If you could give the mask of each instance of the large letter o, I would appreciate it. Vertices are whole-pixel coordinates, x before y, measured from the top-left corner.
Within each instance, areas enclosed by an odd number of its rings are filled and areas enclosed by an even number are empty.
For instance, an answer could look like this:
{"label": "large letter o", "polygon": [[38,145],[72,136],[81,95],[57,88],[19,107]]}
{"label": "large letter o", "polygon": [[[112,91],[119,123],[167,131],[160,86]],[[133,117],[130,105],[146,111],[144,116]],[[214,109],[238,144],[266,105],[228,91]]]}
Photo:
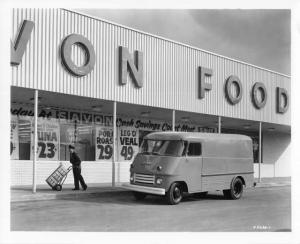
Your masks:
{"label": "large letter o", "polygon": [[276,99],[277,103],[277,113],[279,113],[283,114],[288,110],[289,104],[289,96],[287,90],[284,88],[277,87],[276,89],[277,91],[277,95]]}
{"label": "large letter o", "polygon": [[[267,99],[267,92],[265,87],[263,83],[259,82],[256,82],[253,87],[252,90],[252,101],[254,105],[257,109],[260,109],[264,107],[266,103]],[[261,90],[262,95],[262,99],[260,102],[257,97],[258,90]]]}
{"label": "large letter o", "polygon": [[[68,71],[77,76],[84,76],[88,74],[93,70],[95,63],[95,52],[93,47],[91,43],[88,39],[81,35],[77,34],[71,34],[64,39],[61,46],[61,56],[63,64],[64,64]],[[85,65],[79,67],[79,66],[75,65],[71,58],[71,54],[72,46],[72,45],[76,44],[79,45],[84,49],[86,56]]]}
{"label": "large letter o", "polygon": [[[237,76],[233,76],[233,75],[227,78],[225,85],[225,92],[227,100],[233,105],[237,104],[241,99],[242,97],[242,86],[240,80]],[[237,86],[238,90],[237,96],[236,97],[232,95],[231,90],[230,90],[233,83]]]}

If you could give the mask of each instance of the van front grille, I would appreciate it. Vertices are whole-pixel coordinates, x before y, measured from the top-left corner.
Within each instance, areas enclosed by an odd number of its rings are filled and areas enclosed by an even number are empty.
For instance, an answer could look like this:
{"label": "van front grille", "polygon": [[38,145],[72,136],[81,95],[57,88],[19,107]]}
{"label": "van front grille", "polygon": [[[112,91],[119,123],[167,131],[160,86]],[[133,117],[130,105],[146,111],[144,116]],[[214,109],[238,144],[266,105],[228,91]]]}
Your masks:
{"label": "van front grille", "polygon": [[154,175],[138,174],[135,173],[134,176],[134,182],[139,183],[150,184],[154,184],[155,180],[155,176]]}

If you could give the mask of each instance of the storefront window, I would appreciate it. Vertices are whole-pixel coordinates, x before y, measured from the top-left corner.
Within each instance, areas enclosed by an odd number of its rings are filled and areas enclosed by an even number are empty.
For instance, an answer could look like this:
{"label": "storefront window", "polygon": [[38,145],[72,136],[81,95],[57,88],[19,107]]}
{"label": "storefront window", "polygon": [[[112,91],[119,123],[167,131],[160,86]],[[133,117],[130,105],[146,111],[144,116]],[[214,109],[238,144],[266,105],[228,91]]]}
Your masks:
{"label": "storefront window", "polygon": [[[112,161],[114,153],[113,137],[112,116],[89,113],[85,113],[76,111],[62,110],[40,107],[38,115],[37,135],[38,141],[37,161],[69,161],[69,144],[74,145],[82,161],[100,161],[98,162]],[[116,134],[116,160],[119,162],[132,161],[138,152],[143,139],[146,135],[155,131],[161,131],[168,127],[165,122],[157,120],[144,120],[128,118],[124,119],[118,118]],[[14,107],[11,110],[11,134],[10,138],[11,160],[33,160],[34,124],[34,113],[32,108],[22,107],[14,103]],[[179,131],[186,131],[187,126],[178,124],[177,127],[182,129]],[[24,116],[19,113],[27,113]],[[195,131],[197,126],[192,126],[193,127]]]}
{"label": "storefront window", "polygon": [[84,161],[95,161],[95,136],[94,138],[95,130],[93,124],[79,124],[76,122],[71,122],[69,123],[64,123],[60,125],[60,160],[67,161],[69,160],[69,153],[68,146],[71,144],[75,146],[76,150],[80,157]]}
{"label": "storefront window", "polygon": [[18,121],[17,128],[18,128],[15,133],[17,133],[18,142],[15,141],[13,144],[13,148],[14,152],[13,157],[14,159],[25,160],[30,160],[31,152],[30,147],[31,149],[31,138],[32,122],[32,118],[30,117],[20,117],[19,119],[14,121]]}

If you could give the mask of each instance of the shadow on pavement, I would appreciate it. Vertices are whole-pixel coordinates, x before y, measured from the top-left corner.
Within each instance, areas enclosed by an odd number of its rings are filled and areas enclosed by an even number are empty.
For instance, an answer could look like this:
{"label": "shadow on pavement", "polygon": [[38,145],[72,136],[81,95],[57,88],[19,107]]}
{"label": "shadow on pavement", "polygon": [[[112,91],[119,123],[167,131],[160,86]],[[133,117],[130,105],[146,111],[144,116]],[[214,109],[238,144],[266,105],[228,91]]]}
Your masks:
{"label": "shadow on pavement", "polygon": [[[145,199],[140,200],[136,200],[133,195],[132,192],[124,191],[125,192],[111,193],[104,193],[100,195],[96,195],[92,197],[86,198],[80,198],[72,197],[74,198],[69,197],[65,199],[60,199],[63,200],[68,200],[75,201],[99,203],[99,204],[106,203],[110,203],[122,205],[163,205],[170,206],[165,199],[165,197],[163,196],[147,195]],[[193,194],[185,194],[183,199],[182,199],[181,203],[190,202],[200,202],[214,200],[229,200],[224,197],[223,194],[209,194],[203,197],[200,197]]]}

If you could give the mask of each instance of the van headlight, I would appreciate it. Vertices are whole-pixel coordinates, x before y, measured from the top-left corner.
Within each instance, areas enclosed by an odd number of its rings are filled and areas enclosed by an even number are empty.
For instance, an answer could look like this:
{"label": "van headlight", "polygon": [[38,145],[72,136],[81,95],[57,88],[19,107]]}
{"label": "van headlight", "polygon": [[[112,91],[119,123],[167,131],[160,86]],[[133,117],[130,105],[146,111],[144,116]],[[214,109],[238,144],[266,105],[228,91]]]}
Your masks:
{"label": "van headlight", "polygon": [[130,182],[133,182],[134,180],[134,178],[132,174],[130,177]]}
{"label": "van headlight", "polygon": [[161,185],[163,180],[161,179],[163,178],[157,178],[156,180],[156,184],[159,185]]}

